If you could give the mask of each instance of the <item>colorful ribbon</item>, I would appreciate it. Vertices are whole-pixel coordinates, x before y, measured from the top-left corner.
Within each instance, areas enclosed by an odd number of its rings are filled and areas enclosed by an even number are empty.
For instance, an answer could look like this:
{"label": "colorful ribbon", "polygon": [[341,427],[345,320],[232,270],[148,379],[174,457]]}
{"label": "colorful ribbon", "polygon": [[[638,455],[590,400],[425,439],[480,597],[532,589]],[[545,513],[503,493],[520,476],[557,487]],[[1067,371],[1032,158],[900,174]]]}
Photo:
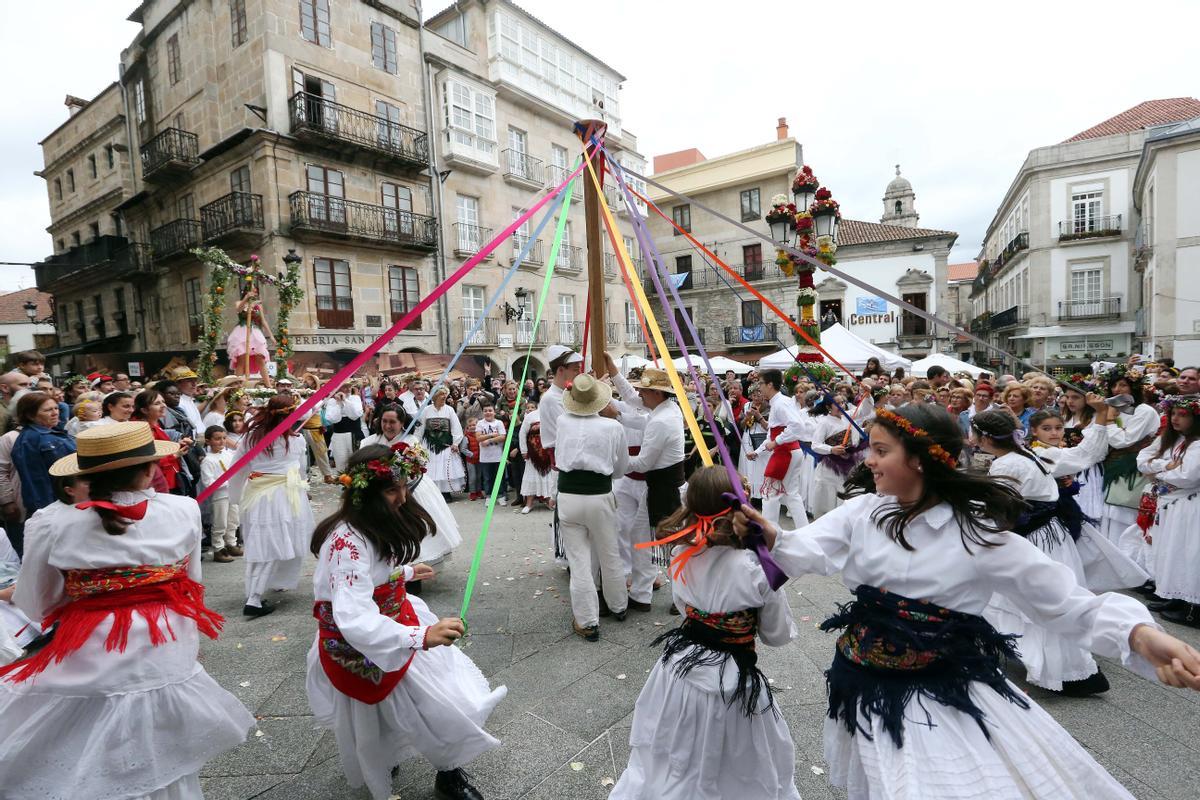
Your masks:
{"label": "colorful ribbon", "polygon": [[692,533],[696,533],[692,546],[672,559],[671,566],[675,569],[671,578],[686,584],[686,579],[683,575],[683,570],[690,559],[707,548],[709,535],[715,530],[714,521],[731,513],[732,509],[728,508],[709,516],[691,512],[698,521],[670,535],[654,541],[639,543],[635,543],[635,548],[642,549],[670,544]]}

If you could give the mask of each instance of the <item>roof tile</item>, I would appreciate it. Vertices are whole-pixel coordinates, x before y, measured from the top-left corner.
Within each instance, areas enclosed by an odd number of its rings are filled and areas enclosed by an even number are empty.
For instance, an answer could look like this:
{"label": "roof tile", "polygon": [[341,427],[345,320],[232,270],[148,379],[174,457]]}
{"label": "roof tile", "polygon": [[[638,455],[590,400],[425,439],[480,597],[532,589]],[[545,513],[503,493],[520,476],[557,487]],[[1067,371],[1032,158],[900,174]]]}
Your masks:
{"label": "roof tile", "polygon": [[977,275],[979,266],[978,262],[974,261],[948,265],[948,281],[972,281]]}
{"label": "roof tile", "polygon": [[1200,100],[1188,97],[1145,101],[1065,140],[1066,143],[1134,132],[1156,125],[1200,117]]}
{"label": "roof tile", "polygon": [[845,246],[923,238],[933,236],[958,236],[954,232],[942,230],[918,228],[883,224],[843,218],[838,225],[837,242],[839,247]]}
{"label": "roof tile", "polygon": [[29,320],[24,308],[24,303],[30,300],[34,300],[38,306],[37,318],[45,318],[52,314],[51,295],[39,291],[33,287],[28,288],[0,295],[0,324],[28,324]]}

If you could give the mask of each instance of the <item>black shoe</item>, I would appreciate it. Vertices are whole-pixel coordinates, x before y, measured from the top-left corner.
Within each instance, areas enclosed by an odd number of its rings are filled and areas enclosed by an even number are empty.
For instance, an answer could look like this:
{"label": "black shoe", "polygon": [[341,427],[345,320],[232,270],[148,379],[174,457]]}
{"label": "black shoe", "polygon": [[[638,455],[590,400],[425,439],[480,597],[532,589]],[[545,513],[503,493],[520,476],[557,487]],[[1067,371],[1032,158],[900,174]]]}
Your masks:
{"label": "black shoe", "polygon": [[1141,586],[1132,589],[1133,592],[1144,595],[1150,595],[1156,593],[1156,584],[1154,580],[1149,580]]}
{"label": "black shoe", "polygon": [[1106,692],[1110,687],[1109,682],[1102,672],[1098,672],[1085,679],[1073,681],[1064,681],[1061,692],[1064,696],[1075,697],[1085,697]]}
{"label": "black shoe", "polygon": [[627,609],[620,612],[612,612],[613,618],[617,621],[622,622],[626,619],[627,613]]}
{"label": "black shoe", "polygon": [[605,617],[612,616],[612,612],[605,600],[602,593],[598,591],[597,593],[599,602],[599,617]]}
{"label": "black shoe", "polygon": [[271,613],[275,610],[275,606],[269,601],[263,600],[261,606],[253,606],[248,604],[244,605],[243,612],[244,616],[255,618],[265,616]]}
{"label": "black shoe", "polygon": [[1188,603],[1184,603],[1182,608],[1166,611],[1161,614],[1162,618],[1169,621],[1191,627],[1200,628],[1200,606]]}
{"label": "black shoe", "polygon": [[599,638],[599,631],[598,626],[584,627],[572,620],[572,624],[574,633],[589,642],[598,642]]}
{"label": "black shoe", "polygon": [[628,609],[640,612],[650,612],[652,609],[652,604],[649,602],[643,602],[637,601],[632,598],[629,598],[628,603]]}
{"label": "black shoe", "polygon": [[1147,602],[1147,607],[1150,611],[1161,613],[1171,611],[1183,610],[1187,604],[1185,601],[1174,599],[1159,599]]}
{"label": "black shoe", "polygon": [[678,607],[673,603],[669,607],[669,614],[673,616],[679,616],[680,614]]}
{"label": "black shoe", "polygon": [[422,588],[422,581],[410,581],[405,583],[405,589],[406,593],[411,595],[420,596]]}
{"label": "black shoe", "polygon": [[483,796],[468,780],[467,774],[461,768],[450,771],[441,771],[437,773],[435,780],[435,790],[438,797],[450,800],[484,800]]}

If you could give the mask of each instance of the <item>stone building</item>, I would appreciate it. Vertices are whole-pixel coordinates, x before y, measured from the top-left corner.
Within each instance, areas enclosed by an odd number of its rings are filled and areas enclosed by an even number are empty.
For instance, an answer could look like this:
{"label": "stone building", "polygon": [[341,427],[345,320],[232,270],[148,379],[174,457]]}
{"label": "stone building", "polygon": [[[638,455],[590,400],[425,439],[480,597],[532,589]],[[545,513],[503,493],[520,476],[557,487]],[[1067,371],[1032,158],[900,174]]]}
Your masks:
{"label": "stone building", "polygon": [[[943,312],[940,316],[960,329],[969,330],[972,304],[970,297],[974,280],[978,272],[978,262],[972,261],[947,265],[947,290],[942,308]],[[960,334],[951,334],[951,356],[969,362],[972,352],[979,348],[967,337]]]}
{"label": "stone building", "polygon": [[[624,166],[642,175],[646,170],[633,133],[624,126],[618,97],[623,76],[508,0],[490,3],[469,0],[457,3],[427,21],[426,58],[436,113],[434,125],[440,180],[445,270],[452,272],[537,199],[546,188],[559,185],[581,154],[581,142],[572,129],[576,120],[597,118],[607,124],[606,149]],[[535,345],[530,369],[545,371],[542,349],[553,342],[578,347],[584,335],[588,290],[582,184],[577,184],[563,243],[543,311],[542,322],[535,330],[535,311],[554,230],[552,221],[541,233],[499,303],[467,343],[469,353],[492,361],[498,369],[518,374],[531,341]],[[447,294],[450,350],[456,350],[483,315],[485,304],[531,236],[540,214]],[[604,236],[606,346],[616,354],[644,352],[642,332],[629,310],[628,297],[613,248]],[[604,191],[631,258],[638,258],[627,212],[610,180]]]}
{"label": "stone building", "polygon": [[[1143,288],[1132,255],[1135,227],[1132,220],[1135,175],[1146,139],[1148,127],[1200,117],[1200,101],[1188,98],[1146,101],[1059,143],[1032,150],[1010,185],[989,226],[978,259],[981,265],[972,289],[972,331],[1013,354],[1044,365],[1052,373],[1069,374],[1099,359],[1117,360],[1132,352]],[[1017,365],[1001,365],[992,353],[976,352],[975,361],[1013,370]]]}
{"label": "stone building", "polygon": [[[937,314],[947,290],[947,259],[957,233],[918,227],[912,185],[897,174],[885,191],[883,214],[879,223],[843,218],[838,233],[837,269],[854,274],[868,284]],[[708,351],[751,362],[794,341],[791,329],[744,289],[730,289],[731,279],[664,221],[652,216],[649,227],[668,271],[676,274],[685,307]],[[769,232],[763,217],[776,194],[790,195],[791,180],[803,162],[801,145],[788,135],[786,120],[780,118],[775,141],[708,160],[695,149],[655,157],[655,180],[764,234]],[[831,314],[862,339],[907,356],[922,357],[948,343],[945,332],[874,294],[819,270],[814,278],[819,296],[818,319]],[[648,198],[672,214],[674,219],[790,316],[797,313],[796,280],[780,273],[771,244],[654,188]],[[837,182],[829,166],[813,165],[815,174],[837,195]]]}

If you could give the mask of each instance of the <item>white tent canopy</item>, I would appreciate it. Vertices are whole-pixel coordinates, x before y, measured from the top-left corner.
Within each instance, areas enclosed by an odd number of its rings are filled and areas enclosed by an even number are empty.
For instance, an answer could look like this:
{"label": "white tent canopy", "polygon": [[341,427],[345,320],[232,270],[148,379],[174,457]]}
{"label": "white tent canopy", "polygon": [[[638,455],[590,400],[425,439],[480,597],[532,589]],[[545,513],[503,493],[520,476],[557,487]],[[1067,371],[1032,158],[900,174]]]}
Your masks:
{"label": "white tent canopy", "polygon": [[930,367],[941,366],[952,374],[964,372],[970,375],[972,379],[976,379],[986,370],[978,366],[964,362],[942,353],[935,353],[912,363],[911,374],[917,378],[925,378]]}
{"label": "white tent canopy", "polygon": [[[750,372],[754,367],[723,356],[713,356],[709,360],[718,376],[724,376],[726,371],[731,370],[740,375]],[[697,368],[698,374],[706,374],[704,361],[698,354],[688,354],[692,364]],[[687,370],[688,361],[682,356],[674,359],[673,363],[677,370]]]}
{"label": "white tent canopy", "polygon": [[641,356],[633,354],[626,354],[617,359],[617,365],[623,374],[632,369],[643,368],[653,364],[653,362]]}
{"label": "white tent canopy", "polygon": [[[876,357],[884,369],[889,372],[901,367],[909,370],[913,365],[908,359],[883,349],[864,340],[852,333],[838,322],[821,332],[820,341],[822,347],[848,369],[860,372],[866,365],[869,358]],[[793,346],[763,357],[757,364],[760,369],[770,368],[785,369],[794,364],[797,347]]]}

